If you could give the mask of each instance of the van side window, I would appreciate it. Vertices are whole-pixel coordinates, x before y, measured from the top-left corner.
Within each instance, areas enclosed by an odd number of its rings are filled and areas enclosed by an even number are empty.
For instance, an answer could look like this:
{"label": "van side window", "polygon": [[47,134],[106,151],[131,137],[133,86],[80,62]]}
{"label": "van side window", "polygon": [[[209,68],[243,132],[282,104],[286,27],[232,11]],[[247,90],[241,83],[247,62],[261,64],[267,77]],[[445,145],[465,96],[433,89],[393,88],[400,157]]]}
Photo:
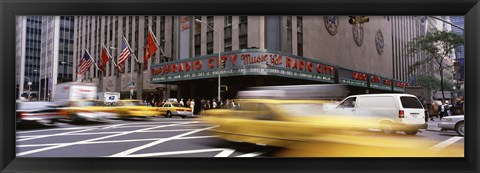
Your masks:
{"label": "van side window", "polygon": [[353,108],[355,107],[356,97],[352,97],[347,99],[337,106],[337,108]]}

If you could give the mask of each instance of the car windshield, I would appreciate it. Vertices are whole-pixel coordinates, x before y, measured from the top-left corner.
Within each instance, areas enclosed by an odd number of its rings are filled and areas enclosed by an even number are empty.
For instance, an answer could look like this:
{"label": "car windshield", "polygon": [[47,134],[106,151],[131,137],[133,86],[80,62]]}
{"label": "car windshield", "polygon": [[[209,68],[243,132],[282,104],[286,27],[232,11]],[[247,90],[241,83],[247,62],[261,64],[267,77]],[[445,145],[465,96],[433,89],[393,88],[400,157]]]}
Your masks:
{"label": "car windshield", "polygon": [[278,105],[286,114],[294,116],[316,116],[320,115],[325,114],[326,110],[327,110],[325,105],[324,104],[316,103],[297,103],[295,104],[280,104]]}
{"label": "car windshield", "polygon": [[422,105],[416,97],[413,97],[404,96],[400,97],[400,98],[403,108],[416,108],[423,109],[423,106]]}
{"label": "car windshield", "polygon": [[181,104],[175,103],[170,104],[174,107],[183,107]]}

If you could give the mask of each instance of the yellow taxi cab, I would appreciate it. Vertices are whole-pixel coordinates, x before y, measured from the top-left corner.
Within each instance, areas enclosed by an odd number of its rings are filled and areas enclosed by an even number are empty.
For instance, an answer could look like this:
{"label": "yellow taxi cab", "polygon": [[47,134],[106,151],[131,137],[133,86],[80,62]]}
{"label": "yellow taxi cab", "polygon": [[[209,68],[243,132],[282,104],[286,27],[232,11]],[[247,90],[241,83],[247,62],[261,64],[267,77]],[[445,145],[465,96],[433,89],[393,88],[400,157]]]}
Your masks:
{"label": "yellow taxi cab", "polygon": [[99,101],[93,100],[79,100],[75,101],[70,101],[65,105],[64,105],[58,109],[65,111],[67,115],[67,119],[73,122],[84,121],[92,121],[103,122],[108,121],[108,119],[114,118],[118,115],[116,113],[112,111]]}
{"label": "yellow taxi cab", "polygon": [[[389,156],[408,157],[439,156],[434,153],[430,152],[426,149],[431,143],[411,138],[397,138],[397,136],[387,135],[369,130],[378,125],[376,119],[371,117],[357,117],[354,115],[328,115],[326,114],[330,101],[314,100],[261,99],[243,99],[234,101],[240,105],[233,109],[217,109],[205,111],[202,115],[202,120],[214,126],[210,131],[219,137],[230,141],[251,143],[259,145],[267,145],[288,148],[290,152],[284,152],[282,156],[288,157],[303,156],[313,157],[320,156],[333,157],[337,156],[346,157],[350,156],[354,157],[371,156]],[[303,149],[309,147],[309,152]],[[305,155],[295,155],[301,153]],[[375,152],[382,151],[383,153]]]}
{"label": "yellow taxi cab", "polygon": [[158,107],[158,112],[162,115],[168,118],[170,118],[174,116],[178,116],[182,118],[192,117],[196,117],[193,113],[191,108],[187,108],[178,103],[174,102],[167,102]]}
{"label": "yellow taxi cab", "polygon": [[142,100],[119,100],[117,103],[113,104],[113,108],[116,113],[117,113],[119,117],[124,118],[140,117],[144,118],[148,118],[155,117],[160,115],[156,108],[144,104]]}

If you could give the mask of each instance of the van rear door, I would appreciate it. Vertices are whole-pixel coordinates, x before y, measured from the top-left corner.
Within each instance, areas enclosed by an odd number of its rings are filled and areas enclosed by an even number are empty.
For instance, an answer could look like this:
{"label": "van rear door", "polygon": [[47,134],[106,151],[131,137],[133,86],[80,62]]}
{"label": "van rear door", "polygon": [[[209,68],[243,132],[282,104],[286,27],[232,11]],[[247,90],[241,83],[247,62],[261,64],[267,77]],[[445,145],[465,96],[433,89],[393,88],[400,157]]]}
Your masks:
{"label": "van rear door", "polygon": [[404,118],[401,118],[404,124],[424,124],[425,122],[425,114],[423,106],[417,98],[413,96],[400,96],[400,98],[402,109],[400,109],[399,115],[400,117],[403,110],[403,114]]}

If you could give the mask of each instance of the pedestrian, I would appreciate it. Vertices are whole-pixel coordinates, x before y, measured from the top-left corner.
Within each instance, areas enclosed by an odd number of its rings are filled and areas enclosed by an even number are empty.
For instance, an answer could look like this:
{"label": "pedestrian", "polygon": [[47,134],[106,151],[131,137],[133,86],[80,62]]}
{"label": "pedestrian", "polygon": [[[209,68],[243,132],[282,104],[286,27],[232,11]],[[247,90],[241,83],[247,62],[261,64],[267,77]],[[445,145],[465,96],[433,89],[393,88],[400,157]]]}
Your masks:
{"label": "pedestrian", "polygon": [[185,107],[190,108],[190,106],[191,100],[189,99],[187,99],[185,106]]}
{"label": "pedestrian", "polygon": [[205,104],[204,105],[204,110],[206,110],[210,109],[210,100],[206,100]]}
{"label": "pedestrian", "polygon": [[199,115],[199,114],[201,111],[202,110],[202,106],[201,101],[199,97],[195,98],[197,99],[193,99],[195,100],[194,103],[195,110],[194,115]]}
{"label": "pedestrian", "polygon": [[215,99],[213,99],[212,102],[212,108],[215,109],[217,108],[217,103]]}
{"label": "pedestrian", "polygon": [[201,110],[204,110],[206,102],[206,101],[203,97],[200,102],[201,108]]}
{"label": "pedestrian", "polygon": [[462,95],[460,98],[459,104],[460,114],[463,115],[465,114],[464,107],[465,104],[463,103],[465,103],[464,98]]}
{"label": "pedestrian", "polygon": [[185,106],[184,103],[183,98],[181,98],[179,103],[182,107]]}
{"label": "pedestrian", "polygon": [[438,109],[439,113],[438,113],[440,117],[440,120],[445,116],[446,110],[444,103],[445,103],[443,100],[442,102],[439,106]]}
{"label": "pedestrian", "polygon": [[192,113],[195,114],[195,101],[193,98],[190,103],[190,108],[192,109]]}
{"label": "pedestrian", "polygon": [[431,121],[434,121],[433,117],[434,115],[432,105],[433,104],[429,101],[428,103],[427,101],[427,112],[429,116]]}

